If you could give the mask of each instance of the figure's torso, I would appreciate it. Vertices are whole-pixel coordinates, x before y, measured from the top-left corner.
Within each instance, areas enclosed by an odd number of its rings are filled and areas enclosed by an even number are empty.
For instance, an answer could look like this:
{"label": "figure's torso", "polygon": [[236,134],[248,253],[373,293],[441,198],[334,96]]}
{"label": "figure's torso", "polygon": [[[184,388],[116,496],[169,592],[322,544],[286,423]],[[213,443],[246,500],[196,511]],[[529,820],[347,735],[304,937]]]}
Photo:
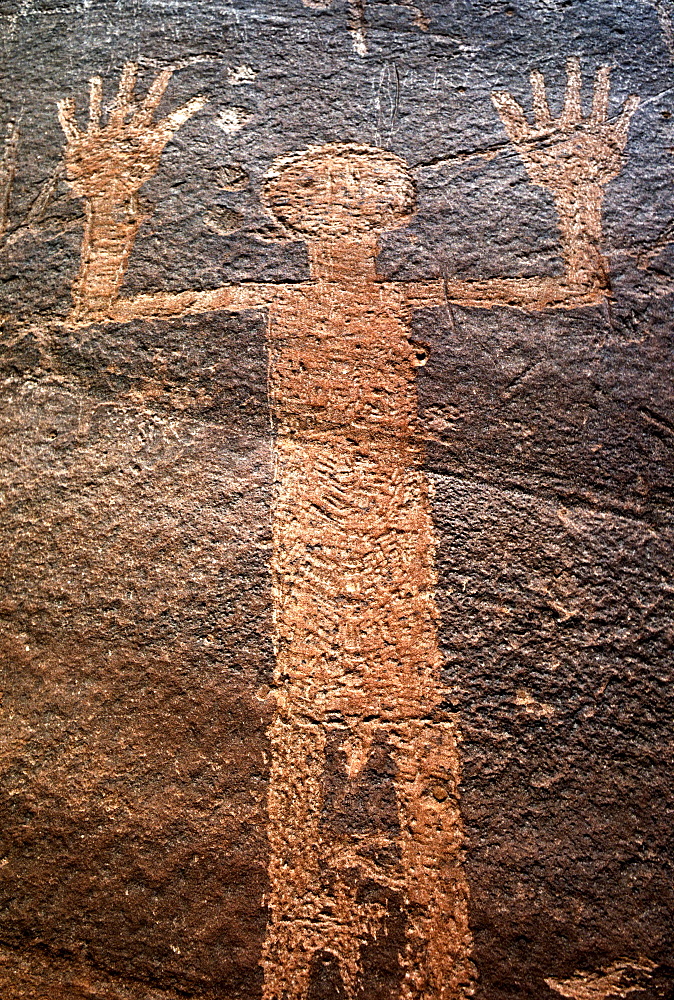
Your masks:
{"label": "figure's torso", "polygon": [[433,533],[428,493],[417,439],[414,351],[401,315],[400,296],[373,282],[344,286],[318,282],[296,287],[269,312],[270,392],[276,430],[275,452],[277,489],[274,535],[274,581],[279,643],[278,676],[287,683],[290,700],[312,713],[375,714],[390,718],[413,715],[434,698],[438,659],[434,625],[433,580]]}

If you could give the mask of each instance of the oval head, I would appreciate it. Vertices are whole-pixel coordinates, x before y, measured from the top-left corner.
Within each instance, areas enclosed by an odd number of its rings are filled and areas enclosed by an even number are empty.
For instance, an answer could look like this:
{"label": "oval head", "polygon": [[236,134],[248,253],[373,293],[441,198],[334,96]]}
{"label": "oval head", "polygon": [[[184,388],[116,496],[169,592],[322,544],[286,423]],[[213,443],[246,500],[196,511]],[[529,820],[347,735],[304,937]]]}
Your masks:
{"label": "oval head", "polygon": [[413,181],[406,161],[389,152],[372,146],[353,144],[329,144],[308,148],[276,159],[267,174],[262,193],[263,203],[286,229],[308,240],[356,239],[402,226],[409,222],[416,209],[416,195]]}

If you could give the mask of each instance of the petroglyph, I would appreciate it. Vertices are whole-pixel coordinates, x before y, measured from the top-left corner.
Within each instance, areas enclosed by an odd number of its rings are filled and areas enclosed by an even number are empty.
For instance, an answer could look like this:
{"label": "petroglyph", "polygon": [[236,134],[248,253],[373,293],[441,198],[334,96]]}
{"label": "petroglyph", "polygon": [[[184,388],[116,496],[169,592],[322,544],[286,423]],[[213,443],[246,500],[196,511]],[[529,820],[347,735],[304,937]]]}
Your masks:
{"label": "petroglyph", "polygon": [[[433,717],[441,698],[434,600],[433,535],[428,486],[420,468],[414,385],[415,352],[405,328],[406,288],[376,283],[376,232],[403,224],[414,210],[414,191],[405,162],[378,149],[355,146],[325,146],[280,159],[268,176],[263,198],[278,221],[308,241],[312,282],[286,291],[270,315],[270,396],[276,431],[273,579],[277,637],[278,725],[274,733],[275,761],[284,761],[273,776],[270,803],[270,920],[265,956],[265,996],[270,1000],[306,996],[312,954],[325,949],[338,958],[347,995],[352,996],[357,982],[359,946],[378,929],[383,911],[355,902],[364,876],[404,898],[408,925],[402,997],[451,997],[470,992],[467,890],[460,868],[461,832],[457,790],[459,773],[453,720]],[[325,729],[342,731],[347,771],[353,779],[363,768],[375,741],[390,747],[396,766],[400,861],[375,862],[372,843],[333,844],[317,826],[322,805],[320,790]],[[342,885],[349,886],[349,905],[341,912]],[[288,933],[292,925],[312,928],[311,935]],[[431,791],[448,789],[441,802]]]}
{"label": "petroglyph", "polygon": [[[348,25],[351,36],[354,51],[361,56],[365,56],[368,50],[366,36],[366,12],[367,0],[349,0]],[[410,0],[400,0],[397,6],[406,8],[412,15],[414,24],[422,30],[428,30],[429,23],[421,9]],[[332,0],[302,0],[305,7],[316,9],[328,9],[332,4]]]}
{"label": "petroglyph", "polygon": [[[629,99],[616,123],[607,122],[609,70],[599,70],[591,116],[581,118],[579,69],[575,60],[570,66],[564,113],[556,122],[550,119],[541,74],[533,73],[535,126],[507,93],[493,95],[500,115],[534,182],[551,190],[558,208],[566,272],[562,278],[401,282],[382,281],[376,272],[377,234],[406,225],[415,212],[415,189],[406,162],[386,150],[355,144],[329,144],[278,158],[267,175],[261,200],[286,235],[306,242],[311,279],[294,283],[240,283],[202,292],[148,293],[129,300],[117,297],[138,224],[130,214],[135,192],[155,169],[169,136],[204,103],[199,97],[155,126],[150,120],[171,74],[159,76],[139,110],[130,109],[134,69],[126,70],[107,130],[99,126],[100,82],[92,82],[92,123],[84,135],[75,126],[72,106],[61,107],[70,183],[86,199],[88,228],[75,295],[74,323],[227,310],[267,309],[269,396],[275,434],[272,595],[276,640],[276,719],[270,731],[272,754],[268,806],[270,850],[267,935],[263,955],[265,1000],[306,1000],[314,957],[326,952],[336,960],[347,997],[360,988],[362,945],[384,932],[388,907],[401,906],[405,916],[405,949],[400,956],[401,1000],[455,1000],[472,995],[474,978],[467,914],[468,888],[463,874],[457,721],[442,709],[441,661],[436,632],[434,541],[429,484],[423,471],[414,378],[426,355],[408,337],[412,310],[460,304],[569,309],[607,296],[606,272],[600,250],[602,188],[619,169],[636,98]],[[339,837],[327,822],[323,781],[328,741],[340,747],[346,784],[357,782],[374,753],[384,748],[393,762],[397,825],[393,828]],[[379,897],[365,901],[358,893],[365,884],[377,886]]]}
{"label": "petroglyph", "polygon": [[625,958],[618,961],[596,973],[588,972],[579,972],[575,977],[565,980],[545,979],[546,984],[564,997],[574,1000],[605,1000],[610,997],[624,998],[630,993],[642,991],[647,985],[658,965],[644,958],[638,960]]}
{"label": "petroglyph", "polygon": [[74,102],[68,98],[58,103],[59,119],[67,140],[65,155],[67,177],[75,194],[85,199],[86,217],[80,271],[73,290],[76,318],[95,308],[105,310],[118,292],[142,217],[137,200],[137,192],[156,172],[164,148],[175,132],[207,102],[204,97],[196,97],[158,122],[153,122],[153,117],[174,71],[166,68],[152,83],[145,98],[138,104],[134,97],[137,65],[129,62],[124,66],[115,102],[105,125],[101,122],[102,100],[102,82],[99,76],[90,80],[89,123],[86,131],[81,131],[77,125]]}
{"label": "petroglyph", "polygon": [[258,74],[249,65],[243,64],[228,69],[227,74],[228,83],[233,86],[240,86],[250,84],[254,82]]}
{"label": "petroglyph", "polygon": [[230,107],[220,112],[217,120],[217,124],[220,129],[227,134],[233,134],[241,130],[252,119],[252,114],[248,109],[236,107]]}

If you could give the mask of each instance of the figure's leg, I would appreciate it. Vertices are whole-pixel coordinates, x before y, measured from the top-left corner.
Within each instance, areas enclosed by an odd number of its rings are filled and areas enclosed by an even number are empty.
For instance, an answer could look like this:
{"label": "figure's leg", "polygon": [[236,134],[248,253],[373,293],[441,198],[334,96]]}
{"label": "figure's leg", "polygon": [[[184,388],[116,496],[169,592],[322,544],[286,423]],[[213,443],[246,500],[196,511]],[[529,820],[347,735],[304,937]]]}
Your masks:
{"label": "figure's leg", "polygon": [[270,848],[268,905],[269,919],[263,953],[264,981],[263,1000],[305,1000],[309,986],[310,967],[314,952],[304,932],[311,929],[320,910],[320,850],[321,776],[324,768],[325,732],[321,725],[278,717],[270,729],[271,763],[268,802],[268,835]]}
{"label": "figure's leg", "polygon": [[364,943],[375,935],[387,911],[380,904],[357,902],[360,881],[359,860],[354,851],[341,849],[326,836],[320,822],[324,804],[321,786],[325,768],[326,729],[317,723],[285,717],[276,719],[270,730],[272,759],[268,802],[270,851],[268,904],[269,920],[263,953],[264,981],[263,1000],[305,1000],[309,991],[312,960],[319,951],[331,954],[337,959],[346,996],[355,997],[361,973],[360,951]]}
{"label": "figure's leg", "polygon": [[471,937],[468,925],[468,889],[462,869],[463,834],[458,795],[459,769],[455,724],[450,721],[433,722],[428,719],[410,719],[396,726],[391,738],[398,770],[396,781],[399,808],[404,894],[407,923],[405,954],[403,958],[404,978],[400,1000],[459,1000],[473,994],[474,969],[470,961]]}

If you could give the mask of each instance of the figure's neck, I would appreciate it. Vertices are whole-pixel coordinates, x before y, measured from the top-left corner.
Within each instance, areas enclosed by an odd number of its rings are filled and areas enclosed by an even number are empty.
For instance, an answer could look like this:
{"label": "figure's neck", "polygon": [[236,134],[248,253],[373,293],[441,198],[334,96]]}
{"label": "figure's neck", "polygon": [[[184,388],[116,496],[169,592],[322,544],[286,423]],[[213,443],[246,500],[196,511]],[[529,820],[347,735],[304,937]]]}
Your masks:
{"label": "figure's neck", "polygon": [[308,241],[307,246],[311,275],[314,280],[321,280],[345,284],[362,282],[369,283],[377,279],[376,266],[377,242],[376,234],[354,238],[324,239],[320,241]]}

